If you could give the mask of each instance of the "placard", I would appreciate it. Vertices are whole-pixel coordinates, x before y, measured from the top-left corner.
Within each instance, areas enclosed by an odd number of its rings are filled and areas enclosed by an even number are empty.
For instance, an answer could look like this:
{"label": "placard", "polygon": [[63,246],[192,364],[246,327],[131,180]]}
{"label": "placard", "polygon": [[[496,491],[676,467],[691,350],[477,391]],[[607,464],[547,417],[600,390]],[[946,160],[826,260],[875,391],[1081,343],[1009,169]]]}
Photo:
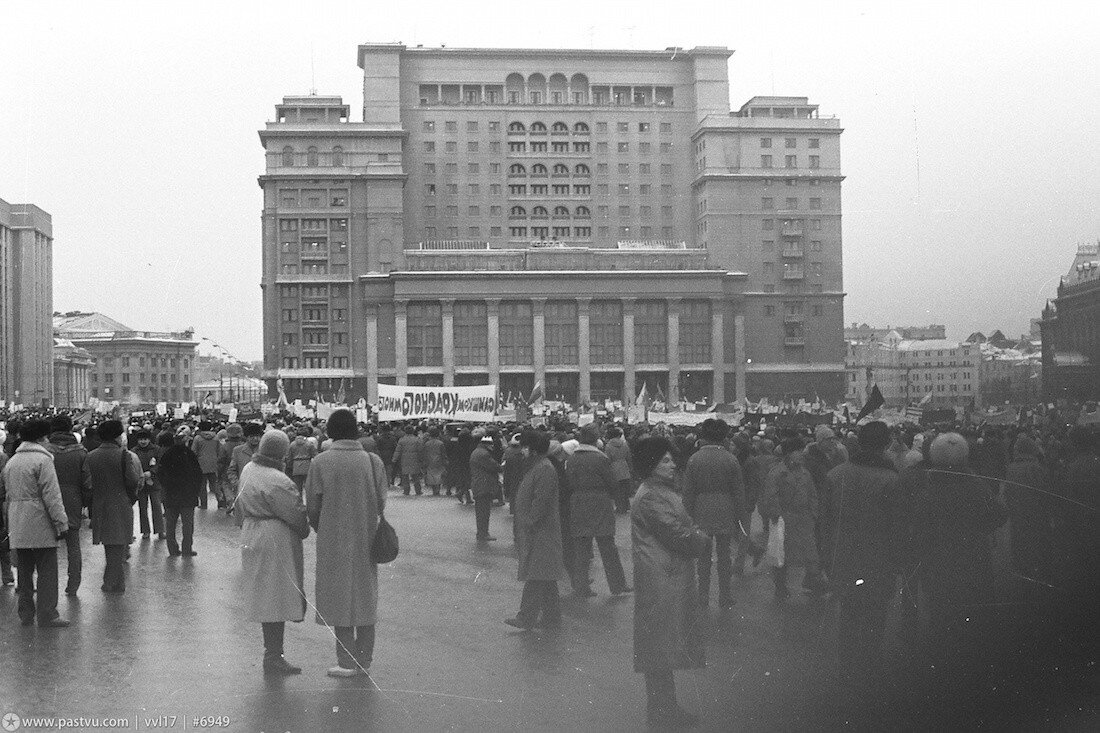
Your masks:
{"label": "placard", "polygon": [[377,412],[379,421],[393,421],[413,419],[437,419],[457,421],[489,422],[493,420],[497,405],[497,385],[487,385],[452,387],[412,387],[378,384]]}

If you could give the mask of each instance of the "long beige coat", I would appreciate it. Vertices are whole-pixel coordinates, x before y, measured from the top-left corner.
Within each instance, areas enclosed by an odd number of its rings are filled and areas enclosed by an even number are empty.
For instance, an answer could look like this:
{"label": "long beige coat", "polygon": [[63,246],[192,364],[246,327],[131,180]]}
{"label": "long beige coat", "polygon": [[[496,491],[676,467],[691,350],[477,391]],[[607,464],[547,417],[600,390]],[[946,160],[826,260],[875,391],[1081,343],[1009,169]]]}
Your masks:
{"label": "long beige coat", "polygon": [[517,490],[515,506],[515,525],[517,548],[519,559],[518,580],[523,581],[531,580],[556,581],[563,578],[565,574],[559,507],[559,489],[556,469],[546,457],[542,457],[525,473]]}
{"label": "long beige coat", "polygon": [[307,498],[310,522],[317,532],[316,551],[316,623],[342,627],[375,625],[377,618],[378,585],[376,564],[372,561],[370,550],[377,529],[379,509],[384,507],[388,483],[384,465],[378,455],[367,452],[357,440],[338,440],[312,460],[304,487]]}
{"label": "long beige coat", "polygon": [[241,470],[234,511],[241,525],[242,578],[241,592],[246,604],[246,619],[257,622],[302,621],[305,613],[303,541],[310,533],[307,515],[294,483],[282,469],[281,461],[258,455]]}
{"label": "long beige coat", "polygon": [[702,629],[700,624],[694,560],[708,550],[708,537],[695,527],[679,496],[672,488],[647,481],[642,484],[634,498],[631,511],[635,597],[634,630],[634,670],[640,672],[705,667]]}

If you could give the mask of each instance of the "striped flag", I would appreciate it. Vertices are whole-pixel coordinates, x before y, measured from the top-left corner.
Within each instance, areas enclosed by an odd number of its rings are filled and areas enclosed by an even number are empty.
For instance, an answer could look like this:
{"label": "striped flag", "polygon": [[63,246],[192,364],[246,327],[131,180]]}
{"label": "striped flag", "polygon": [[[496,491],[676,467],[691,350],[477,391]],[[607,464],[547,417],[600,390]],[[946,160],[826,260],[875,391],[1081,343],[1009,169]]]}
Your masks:
{"label": "striped flag", "polygon": [[918,406],[910,405],[906,407],[904,415],[905,419],[915,423],[920,423],[923,416],[924,409]]}

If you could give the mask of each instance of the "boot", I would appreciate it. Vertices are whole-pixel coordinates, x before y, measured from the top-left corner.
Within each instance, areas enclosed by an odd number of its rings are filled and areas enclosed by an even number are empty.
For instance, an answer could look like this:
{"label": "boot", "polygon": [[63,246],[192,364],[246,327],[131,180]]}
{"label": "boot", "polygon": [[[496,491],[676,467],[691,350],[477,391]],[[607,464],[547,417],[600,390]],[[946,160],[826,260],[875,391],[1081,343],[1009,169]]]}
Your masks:
{"label": "boot", "polygon": [[301,673],[302,669],[287,662],[282,654],[276,655],[265,655],[263,662],[263,670],[265,674],[276,675],[293,675]]}

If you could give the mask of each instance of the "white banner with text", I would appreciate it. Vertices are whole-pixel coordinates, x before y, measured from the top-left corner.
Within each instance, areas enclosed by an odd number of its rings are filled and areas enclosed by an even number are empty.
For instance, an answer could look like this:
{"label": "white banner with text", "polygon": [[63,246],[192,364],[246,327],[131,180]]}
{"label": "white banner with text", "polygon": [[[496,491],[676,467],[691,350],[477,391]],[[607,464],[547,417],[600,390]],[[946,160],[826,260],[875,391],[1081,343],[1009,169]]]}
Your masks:
{"label": "white banner with text", "polygon": [[497,385],[487,385],[452,387],[413,387],[378,384],[377,412],[379,421],[396,421],[414,419],[436,419],[456,421],[488,422],[493,420],[497,405]]}

